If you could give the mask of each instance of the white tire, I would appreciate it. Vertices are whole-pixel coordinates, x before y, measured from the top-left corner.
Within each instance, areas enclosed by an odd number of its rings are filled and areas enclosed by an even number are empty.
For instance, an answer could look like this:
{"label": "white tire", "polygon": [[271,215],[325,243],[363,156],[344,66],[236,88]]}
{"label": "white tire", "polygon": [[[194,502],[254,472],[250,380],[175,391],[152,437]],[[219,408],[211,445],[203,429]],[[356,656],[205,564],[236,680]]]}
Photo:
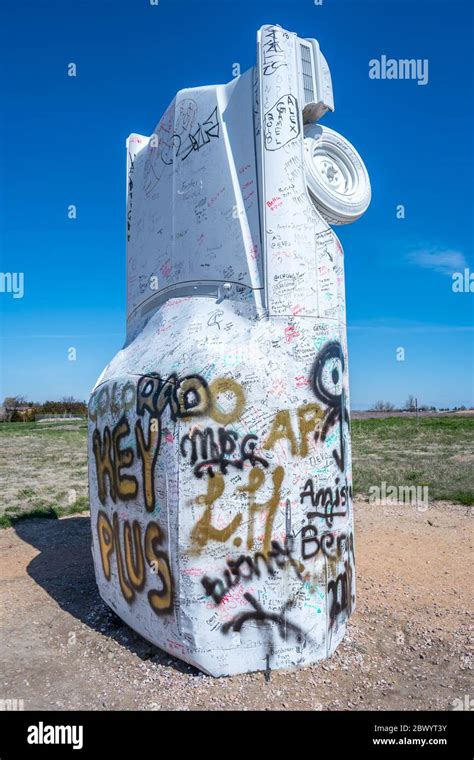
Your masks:
{"label": "white tire", "polygon": [[304,132],[305,164],[305,177],[309,193],[317,210],[328,223],[335,225],[351,223],[358,219],[367,209],[370,203],[371,195],[370,181],[367,170],[360,156],[351,143],[335,131],[315,123],[306,126]]}

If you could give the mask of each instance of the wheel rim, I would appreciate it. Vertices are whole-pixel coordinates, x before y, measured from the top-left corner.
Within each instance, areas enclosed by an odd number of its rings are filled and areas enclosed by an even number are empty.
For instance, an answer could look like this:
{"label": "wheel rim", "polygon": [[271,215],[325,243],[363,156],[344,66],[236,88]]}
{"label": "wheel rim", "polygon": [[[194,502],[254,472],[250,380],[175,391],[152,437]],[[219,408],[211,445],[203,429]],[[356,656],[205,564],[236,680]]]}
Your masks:
{"label": "wheel rim", "polygon": [[340,150],[335,146],[329,143],[317,141],[311,147],[309,152],[310,154],[311,166],[316,177],[325,188],[335,195],[346,197],[354,194],[357,190],[359,183],[358,177],[353,165],[344,152]]}

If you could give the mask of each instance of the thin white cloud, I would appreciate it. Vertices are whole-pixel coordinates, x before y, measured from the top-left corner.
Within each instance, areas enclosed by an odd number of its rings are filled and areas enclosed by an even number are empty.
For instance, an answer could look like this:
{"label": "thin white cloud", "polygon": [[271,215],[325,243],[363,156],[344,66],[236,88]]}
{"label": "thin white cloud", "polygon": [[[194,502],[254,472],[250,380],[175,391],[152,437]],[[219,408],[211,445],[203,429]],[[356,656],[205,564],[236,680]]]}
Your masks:
{"label": "thin white cloud", "polygon": [[464,254],[459,251],[448,249],[441,249],[436,247],[430,248],[426,247],[413,251],[408,254],[407,259],[413,264],[446,275],[451,276],[455,272],[463,271],[467,264]]}

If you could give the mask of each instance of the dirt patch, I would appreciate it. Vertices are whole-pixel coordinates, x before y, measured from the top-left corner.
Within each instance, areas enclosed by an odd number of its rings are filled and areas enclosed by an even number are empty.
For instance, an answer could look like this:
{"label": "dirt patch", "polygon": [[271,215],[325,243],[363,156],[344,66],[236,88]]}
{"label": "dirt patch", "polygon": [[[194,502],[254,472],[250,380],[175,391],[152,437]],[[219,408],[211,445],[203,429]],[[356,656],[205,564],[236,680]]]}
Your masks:
{"label": "dirt patch", "polygon": [[2,698],[24,699],[25,709],[170,709],[177,710],[268,709],[347,710],[370,709],[451,710],[453,701],[472,692],[469,627],[473,582],[472,557],[472,508],[440,502],[421,512],[413,507],[376,507],[360,502],[356,506],[357,609],[348,628],[348,635],[331,659],[300,670],[272,673],[268,682],[262,673],[214,679],[172,658],[139,637],[117,618],[100,599],[95,585],[90,546],[89,516],[77,516],[54,520],[29,519],[0,532],[0,593]]}

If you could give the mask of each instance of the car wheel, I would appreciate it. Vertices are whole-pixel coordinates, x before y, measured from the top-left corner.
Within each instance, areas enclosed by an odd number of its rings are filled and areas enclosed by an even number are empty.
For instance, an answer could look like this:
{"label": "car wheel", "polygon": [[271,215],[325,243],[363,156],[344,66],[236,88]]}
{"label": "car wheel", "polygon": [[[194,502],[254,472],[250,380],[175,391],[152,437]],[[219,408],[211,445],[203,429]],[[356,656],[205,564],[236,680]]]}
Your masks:
{"label": "car wheel", "polygon": [[310,124],[305,127],[304,141],[305,153],[305,174],[308,190],[314,205],[323,218],[329,223],[335,225],[351,223],[358,219],[367,209],[370,203],[371,195],[370,181],[367,170],[360,156],[350,142],[333,130],[318,124]]}

